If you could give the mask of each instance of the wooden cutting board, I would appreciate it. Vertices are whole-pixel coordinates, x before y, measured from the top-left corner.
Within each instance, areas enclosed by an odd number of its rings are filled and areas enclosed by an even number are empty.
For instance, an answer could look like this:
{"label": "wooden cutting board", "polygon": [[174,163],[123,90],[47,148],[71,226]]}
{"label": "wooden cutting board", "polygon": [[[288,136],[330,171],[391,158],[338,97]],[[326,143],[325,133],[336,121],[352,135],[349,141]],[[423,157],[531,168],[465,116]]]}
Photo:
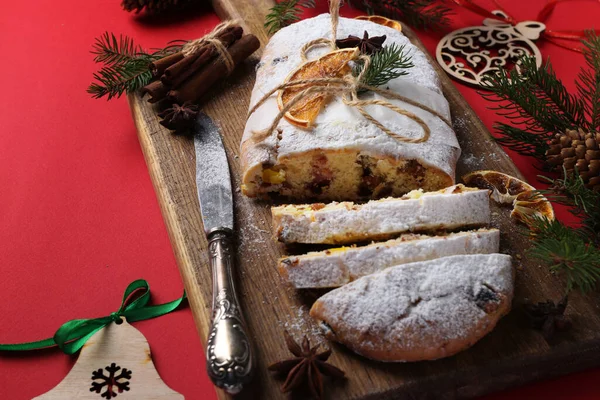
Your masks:
{"label": "wooden cutting board", "polygon": [[[585,297],[575,293],[571,296],[568,310],[575,327],[555,343],[547,343],[539,333],[529,329],[518,305],[526,300],[560,299],[564,283],[549,273],[547,268],[525,256],[528,240],[509,219],[509,210],[493,207],[494,225],[502,230],[502,251],[513,255],[517,272],[514,310],[502,320],[494,331],[470,349],[450,358],[436,361],[404,364],[387,364],[369,361],[334,343],[330,361],[347,372],[347,381],[327,384],[330,399],[442,399],[469,398],[535,380],[572,372],[600,364],[600,297],[596,294]],[[238,289],[256,354],[256,374],[252,383],[237,399],[272,399],[287,398],[278,391],[281,382],[274,379],[266,369],[267,364],[289,357],[282,335],[286,328],[297,338],[307,333],[314,343],[322,341],[318,329],[307,314],[316,293],[298,293],[281,279],[276,270],[277,259],[283,254],[283,248],[272,240],[269,204],[250,200],[241,195],[238,188],[234,194],[238,242]],[[211,278],[195,185],[195,170],[193,140],[172,135],[158,123],[155,108],[138,95],[130,95],[129,101],[141,144],[188,296],[200,338],[204,344],[209,329],[211,310]],[[456,133],[463,150],[457,176],[476,169],[499,170],[518,177],[522,176],[434,60],[429,58],[440,74],[445,95],[450,104]],[[234,189],[240,185],[239,145],[254,79],[254,66],[258,60],[258,54],[237,70],[230,79],[207,95],[203,108],[221,127],[234,181]],[[242,19],[245,31],[254,33],[264,45],[269,39],[263,27],[264,16],[272,5],[272,0],[214,0],[215,11],[222,18]],[[408,28],[404,28],[405,35],[426,53],[417,36]],[[226,393],[217,390],[220,399],[230,398]]]}

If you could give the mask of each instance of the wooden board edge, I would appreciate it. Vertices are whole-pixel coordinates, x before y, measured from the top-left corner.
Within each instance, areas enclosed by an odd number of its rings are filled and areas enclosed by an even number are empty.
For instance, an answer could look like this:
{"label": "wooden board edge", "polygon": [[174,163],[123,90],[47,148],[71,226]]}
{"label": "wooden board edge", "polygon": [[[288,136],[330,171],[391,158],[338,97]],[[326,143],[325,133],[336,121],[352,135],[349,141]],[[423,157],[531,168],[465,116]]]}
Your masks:
{"label": "wooden board edge", "polygon": [[[549,352],[545,355],[531,358],[523,362],[515,358],[506,359],[499,363],[493,364],[492,368],[482,371],[475,367],[460,371],[463,377],[458,376],[458,371],[448,375],[443,381],[436,377],[431,380],[424,380],[404,386],[402,394],[395,388],[360,398],[360,400],[396,400],[400,399],[421,400],[449,400],[472,399],[514,388],[537,381],[550,379],[600,366],[600,340],[587,342],[584,347],[576,348],[569,346],[557,351]],[[516,364],[520,369],[514,369]]]}

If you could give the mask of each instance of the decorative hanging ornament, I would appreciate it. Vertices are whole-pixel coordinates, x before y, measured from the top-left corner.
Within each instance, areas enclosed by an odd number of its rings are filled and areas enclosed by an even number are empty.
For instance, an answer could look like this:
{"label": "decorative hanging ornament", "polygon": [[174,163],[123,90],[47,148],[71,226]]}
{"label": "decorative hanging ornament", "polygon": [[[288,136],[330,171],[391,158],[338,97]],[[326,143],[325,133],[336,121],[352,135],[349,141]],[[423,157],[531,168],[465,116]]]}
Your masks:
{"label": "decorative hanging ornament", "polygon": [[[483,21],[483,26],[469,27],[454,31],[445,36],[438,44],[436,51],[437,61],[448,74],[457,79],[470,84],[481,85],[484,77],[495,75],[499,70],[517,68],[519,59],[523,56],[535,56],[537,68],[541,66],[542,58],[540,51],[533,41],[539,38],[545,27],[544,23],[533,21],[524,21],[515,25],[496,19],[488,18]],[[500,10],[494,10],[493,14],[505,20],[509,17]]]}
{"label": "decorative hanging ornament", "polygon": [[[549,0],[538,14],[535,21],[528,21],[518,22],[500,5],[499,0],[493,0],[499,10],[489,11],[478,5],[472,0],[451,0],[458,6],[484,17],[483,26],[463,28],[446,35],[439,43],[436,50],[437,61],[448,74],[461,81],[483,87],[482,81],[485,76],[493,76],[499,69],[506,69],[519,68],[519,59],[523,56],[534,56],[538,68],[542,64],[541,53],[533,41],[541,38],[555,45],[569,50],[581,52],[581,48],[571,46],[560,41],[579,41],[585,38],[586,30],[554,30],[546,29],[546,21],[550,18],[558,4],[571,2],[576,0]],[[594,2],[600,5],[600,0],[583,0]],[[594,29],[595,34],[600,33],[600,29]]]}
{"label": "decorative hanging ornament", "polygon": [[33,399],[36,400],[92,400],[115,399],[142,399],[183,400],[184,396],[170,389],[163,381],[159,375],[152,361],[149,344],[141,332],[132,326],[122,316],[120,324],[111,323],[94,334],[84,345],[77,361],[72,369],[65,378],[55,388],[44,394]]}
{"label": "decorative hanging ornament", "polygon": [[182,297],[167,303],[150,305],[150,288],[148,282],[142,279],[138,279],[129,284],[125,291],[120,308],[107,316],[89,319],[77,319],[66,322],[57,330],[53,337],[33,342],[9,344],[0,344],[0,352],[32,351],[56,346],[69,355],[82,350],[76,363],[65,379],[53,389],[33,400],[93,400],[112,399],[123,394],[124,399],[165,400],[183,400],[183,396],[166,386],[158,374],[151,359],[150,348],[144,335],[126,321],[133,322],[159,317],[176,310],[186,298],[185,291]]}

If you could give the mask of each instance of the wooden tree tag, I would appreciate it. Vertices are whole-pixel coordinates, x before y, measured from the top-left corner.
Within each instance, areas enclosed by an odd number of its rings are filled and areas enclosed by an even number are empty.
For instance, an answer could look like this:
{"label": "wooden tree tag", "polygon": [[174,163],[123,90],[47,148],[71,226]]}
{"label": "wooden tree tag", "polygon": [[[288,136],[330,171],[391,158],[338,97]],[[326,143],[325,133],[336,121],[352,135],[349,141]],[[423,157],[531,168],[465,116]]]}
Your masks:
{"label": "wooden tree tag", "polygon": [[143,400],[183,400],[184,396],[174,391],[167,386],[160,377],[152,361],[149,344],[141,332],[129,324],[122,318],[122,324],[113,323],[99,331],[88,340],[82,348],[78,360],[65,378],[55,388],[33,400],[95,400],[112,399],[125,400],[130,399]]}

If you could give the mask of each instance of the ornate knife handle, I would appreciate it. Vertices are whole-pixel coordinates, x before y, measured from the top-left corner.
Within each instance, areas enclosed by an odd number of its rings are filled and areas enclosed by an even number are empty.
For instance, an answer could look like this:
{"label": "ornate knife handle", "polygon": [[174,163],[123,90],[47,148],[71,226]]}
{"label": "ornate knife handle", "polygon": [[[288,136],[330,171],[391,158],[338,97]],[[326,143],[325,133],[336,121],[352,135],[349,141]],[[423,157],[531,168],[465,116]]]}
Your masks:
{"label": "ornate knife handle", "polygon": [[227,228],[217,228],[208,233],[210,262],[213,276],[213,320],[207,343],[206,354],[208,375],[216,386],[222,388],[229,393],[235,394],[242,390],[244,384],[250,380],[253,368],[252,352],[241,310],[235,291],[233,279],[233,232]]}

